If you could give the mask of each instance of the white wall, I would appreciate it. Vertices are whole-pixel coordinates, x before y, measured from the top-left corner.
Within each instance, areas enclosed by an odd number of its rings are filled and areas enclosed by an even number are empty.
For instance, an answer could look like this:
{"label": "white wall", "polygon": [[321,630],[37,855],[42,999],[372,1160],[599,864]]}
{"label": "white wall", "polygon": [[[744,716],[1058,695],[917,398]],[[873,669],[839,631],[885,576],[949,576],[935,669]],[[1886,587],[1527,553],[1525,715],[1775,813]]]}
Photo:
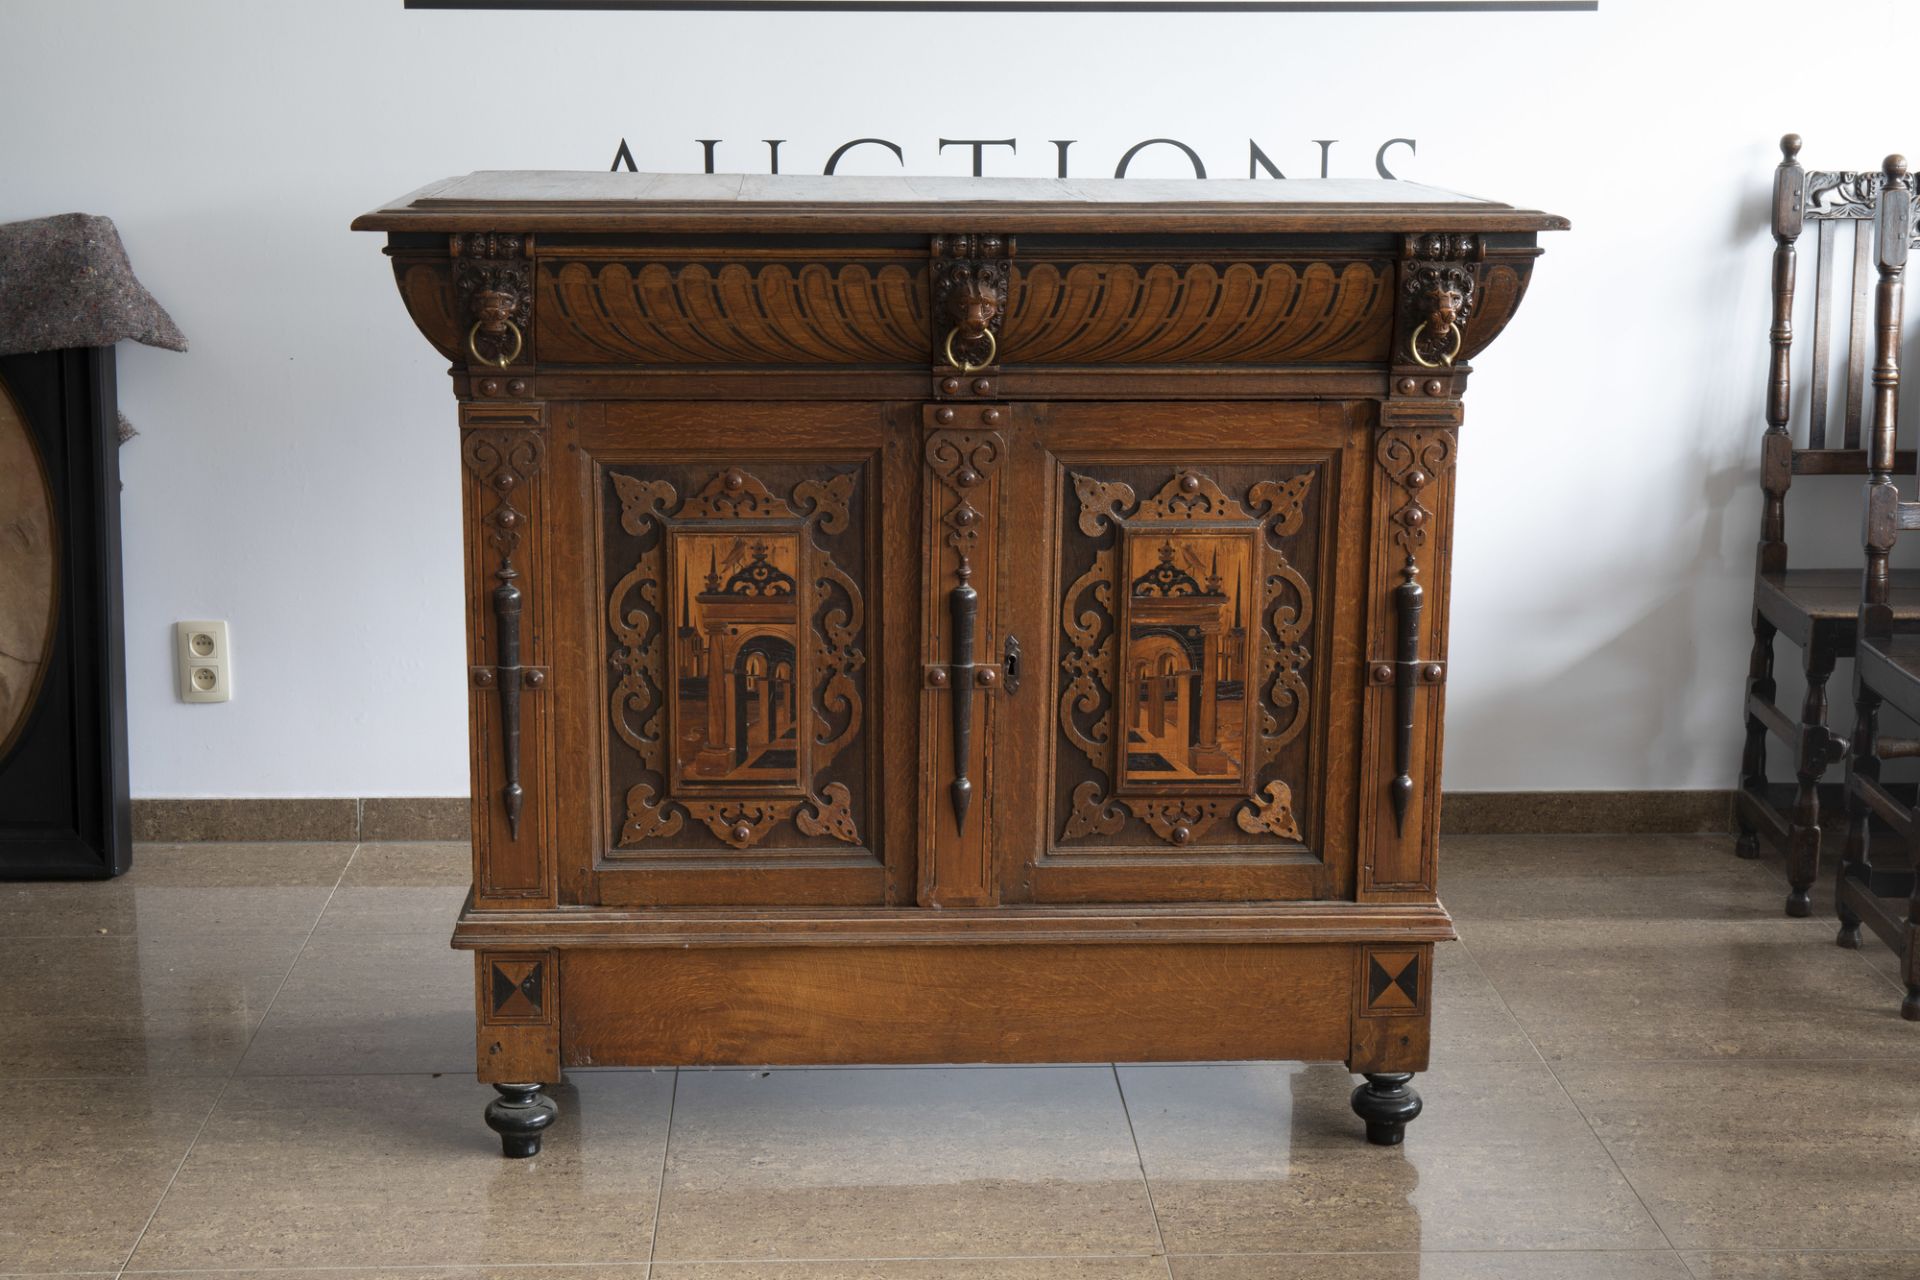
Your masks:
{"label": "white wall", "polygon": [[[934,152],[937,137],[1019,137],[1018,156],[989,151],[989,173],[1053,173],[1053,138],[1077,138],[1075,174],[1102,177],[1131,142],[1170,135],[1197,147],[1218,176],[1244,176],[1251,136],[1290,174],[1318,171],[1316,139],[1333,138],[1332,176],[1370,176],[1373,149],[1390,137],[1418,138],[1418,157],[1395,152],[1399,175],[1567,214],[1576,230],[1552,237],[1526,307],[1480,365],[1463,440],[1446,784],[1455,789],[1706,788],[1732,785],[1746,630],[1766,316],[1766,197],[1779,133],[1801,130],[1813,167],[1875,166],[1913,118],[1901,59],[1915,23],[1903,0],[1828,0],[1813,23],[1803,4],[1605,0],[1596,15],[1273,16],[552,14],[407,12],[394,0],[0,0],[0,221],[78,209],[114,217],[141,275],[194,341],[185,357],[122,345],[121,404],[144,433],[123,451],[132,778],[135,795],[436,795],[466,790],[454,416],[441,362],[405,319],[377,239],[345,231],[352,216],[431,179],[478,168],[605,168],[623,135],[644,169],[697,170],[700,138],[725,138],[720,167],[764,171],[764,137],[785,137],[784,168],[814,172],[838,142],[876,134],[902,143],[912,172],[966,173],[965,151]],[[232,620],[236,700],[188,707],[173,698],[167,627],[183,616]],[[1858,556],[1853,482],[1798,510],[1842,565]],[[1164,147],[1136,176],[1181,176]],[[846,172],[899,171],[870,148]]]}

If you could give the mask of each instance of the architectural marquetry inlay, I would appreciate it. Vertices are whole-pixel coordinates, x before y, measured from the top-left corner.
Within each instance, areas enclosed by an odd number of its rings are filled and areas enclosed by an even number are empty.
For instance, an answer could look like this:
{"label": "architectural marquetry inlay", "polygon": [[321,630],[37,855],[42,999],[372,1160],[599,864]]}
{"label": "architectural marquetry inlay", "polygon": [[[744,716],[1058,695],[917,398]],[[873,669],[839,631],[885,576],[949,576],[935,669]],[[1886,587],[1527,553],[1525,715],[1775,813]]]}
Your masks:
{"label": "architectural marquetry inlay", "polygon": [[1160,840],[1177,847],[1194,844],[1230,815],[1244,833],[1301,841],[1291,782],[1279,775],[1283,749],[1303,732],[1308,720],[1310,635],[1315,609],[1313,584],[1289,556],[1289,540],[1302,532],[1317,470],[1255,481],[1230,492],[1205,471],[1177,471],[1143,500],[1129,481],[1088,471],[1068,473],[1078,511],[1069,515],[1080,534],[1098,541],[1087,567],[1070,582],[1060,601],[1060,693],[1057,716],[1064,740],[1099,776],[1075,785],[1060,829],[1063,840],[1118,835],[1130,813]]}
{"label": "architectural marquetry inlay", "polygon": [[861,843],[854,791],[830,770],[863,725],[864,590],[835,553],[861,555],[853,510],[859,480],[855,471],[809,472],[774,489],[753,469],[681,467],[674,478],[633,467],[609,468],[613,526],[628,537],[629,562],[607,597],[607,621],[613,637],[610,719],[614,739],[637,757],[641,775],[628,786],[616,844],[630,848],[683,835],[690,819],[731,849],[749,849],[789,820],[800,835]]}

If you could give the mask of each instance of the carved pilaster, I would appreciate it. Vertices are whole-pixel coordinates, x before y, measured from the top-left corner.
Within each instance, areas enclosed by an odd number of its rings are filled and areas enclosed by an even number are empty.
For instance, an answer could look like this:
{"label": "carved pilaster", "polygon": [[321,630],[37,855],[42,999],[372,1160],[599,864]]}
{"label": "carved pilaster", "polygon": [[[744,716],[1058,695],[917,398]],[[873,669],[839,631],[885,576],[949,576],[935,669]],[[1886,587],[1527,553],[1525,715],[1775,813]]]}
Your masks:
{"label": "carved pilaster", "polygon": [[[998,365],[1002,354],[999,349],[1002,321],[1008,306],[1008,290],[1015,243],[1011,237],[989,234],[934,236],[931,242],[930,291],[933,317],[934,365],[969,375]],[[962,379],[949,376],[937,382],[937,390],[943,395],[990,394],[991,388],[972,387]]]}
{"label": "carved pilaster", "polygon": [[991,905],[996,895],[987,820],[969,820],[978,800],[991,796],[992,704],[1002,676],[1001,665],[993,661],[998,577],[1001,470],[1008,454],[1002,406],[929,409],[925,454],[928,484],[924,623],[926,637],[922,758],[939,766],[927,769],[923,811],[921,899],[928,905]]}
{"label": "carved pilaster", "polygon": [[1442,702],[1445,677],[1446,606],[1456,435],[1451,428],[1398,428],[1382,431],[1376,439],[1375,523],[1373,528],[1366,705],[1366,740],[1373,745],[1363,775],[1364,839],[1368,852],[1361,869],[1362,896],[1425,893],[1432,884],[1439,796],[1430,786],[1417,795],[1415,779],[1437,778]]}
{"label": "carved pilaster", "polygon": [[502,755],[500,793],[512,840],[518,841],[525,796],[521,776],[521,693],[543,688],[546,674],[543,668],[522,666],[521,622],[524,598],[519,583],[521,575],[514,562],[527,522],[527,513],[515,504],[516,490],[533,480],[541,468],[544,446],[540,435],[532,431],[472,431],[467,433],[463,448],[464,461],[483,487],[494,495],[493,507],[483,519],[487,540],[498,558],[491,574],[495,584],[489,594],[494,624],[494,664],[474,666],[471,678],[476,689],[493,690],[498,694]]}
{"label": "carved pilaster", "polygon": [[522,402],[514,404],[466,404],[461,412],[468,597],[468,675],[473,695],[472,784],[477,899],[492,906],[537,906],[553,902],[550,672],[544,650],[553,604],[545,530],[548,445],[542,405]]}

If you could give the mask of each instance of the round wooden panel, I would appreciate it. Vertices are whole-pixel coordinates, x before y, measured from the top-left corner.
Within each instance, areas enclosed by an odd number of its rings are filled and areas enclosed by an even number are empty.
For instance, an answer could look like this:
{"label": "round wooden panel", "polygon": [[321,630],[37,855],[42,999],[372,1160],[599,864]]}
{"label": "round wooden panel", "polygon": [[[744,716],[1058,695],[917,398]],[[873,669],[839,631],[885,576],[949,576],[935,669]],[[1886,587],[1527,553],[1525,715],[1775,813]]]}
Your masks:
{"label": "round wooden panel", "polygon": [[0,380],[0,760],[7,756],[29,716],[50,658],[57,608],[57,543],[51,492],[43,464],[28,424],[4,382]]}

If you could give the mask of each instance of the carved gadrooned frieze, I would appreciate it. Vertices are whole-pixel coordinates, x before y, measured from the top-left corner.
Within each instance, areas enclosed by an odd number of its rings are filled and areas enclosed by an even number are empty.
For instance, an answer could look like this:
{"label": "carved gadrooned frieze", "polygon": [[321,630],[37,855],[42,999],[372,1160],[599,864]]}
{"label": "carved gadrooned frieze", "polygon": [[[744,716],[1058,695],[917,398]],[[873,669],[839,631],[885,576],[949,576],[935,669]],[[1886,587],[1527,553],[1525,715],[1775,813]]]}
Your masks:
{"label": "carved gadrooned frieze", "polygon": [[936,347],[935,363],[957,368],[966,373],[998,363],[1003,319],[1008,309],[1008,293],[1015,242],[1012,237],[990,234],[958,234],[932,237],[931,246],[930,290]]}
{"label": "carved gadrooned frieze", "polygon": [[1060,692],[1057,717],[1064,743],[1091,767],[1093,778],[1061,780],[1071,788],[1058,829],[1063,842],[1122,838],[1132,819],[1159,841],[1177,847],[1198,845],[1226,818],[1246,834],[1299,842],[1303,837],[1292,788],[1302,762],[1287,753],[1308,725],[1315,593],[1301,564],[1311,565],[1309,505],[1318,471],[1237,482],[1231,493],[1207,473],[1179,470],[1142,500],[1133,481],[1111,473],[1072,472],[1073,527],[1094,545],[1060,600]]}
{"label": "carved gadrooned frieze", "polygon": [[532,331],[533,247],[532,236],[512,233],[483,232],[452,234],[449,243],[457,312],[467,323],[466,352],[476,363],[505,367],[525,360],[527,340]]}
{"label": "carved gadrooned frieze", "polygon": [[864,718],[864,591],[847,565],[864,571],[857,473],[770,463],[758,473],[740,466],[608,468],[609,559],[620,572],[607,597],[613,679],[609,706],[617,787],[624,781],[624,812],[616,817],[616,847],[632,849],[690,835],[689,818],[728,848],[749,849],[789,820],[800,835],[859,845],[862,771],[842,756],[860,734]]}

